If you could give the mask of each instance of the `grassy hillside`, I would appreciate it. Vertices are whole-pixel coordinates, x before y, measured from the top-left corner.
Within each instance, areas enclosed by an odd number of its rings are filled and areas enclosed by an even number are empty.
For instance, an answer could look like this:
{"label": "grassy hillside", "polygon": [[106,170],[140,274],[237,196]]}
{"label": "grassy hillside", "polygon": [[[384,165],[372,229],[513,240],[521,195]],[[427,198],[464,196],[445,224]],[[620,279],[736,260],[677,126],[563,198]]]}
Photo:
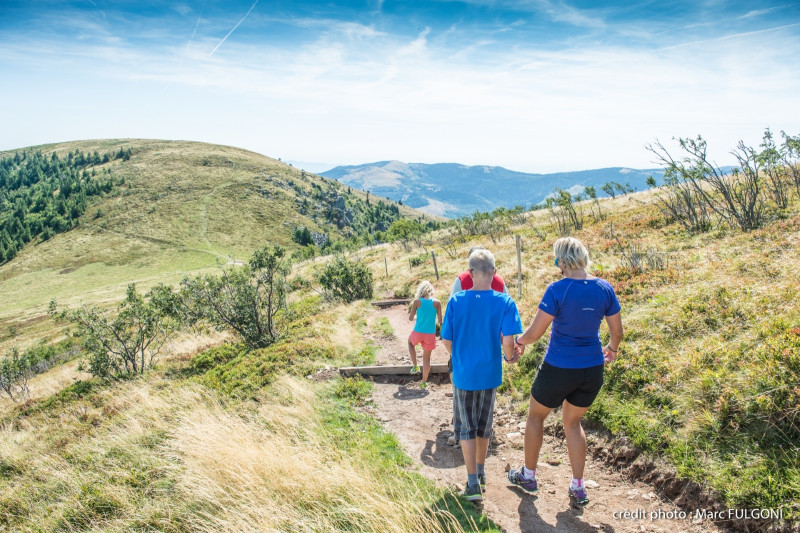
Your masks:
{"label": "grassy hillside", "polygon": [[[0,266],[0,347],[37,338],[51,327],[44,320],[44,311],[50,299],[72,304],[81,301],[100,303],[120,299],[125,285],[134,280],[143,288],[161,282],[175,283],[185,274],[215,266],[218,261],[247,258],[251,251],[270,242],[292,247],[292,232],[299,226],[340,239],[374,230],[375,222],[368,217],[379,199],[373,197],[368,205],[366,194],[312,174],[308,174],[272,158],[237,148],[182,141],[126,140],[75,141],[17,150],[64,156],[74,150],[114,154],[121,148],[132,151],[128,160],[114,160],[96,167],[101,176],[106,169],[123,185],[115,186],[112,192],[90,201],[78,227],[43,242],[36,240],[21,250],[13,261]],[[351,213],[352,225],[337,225],[333,207],[336,196],[341,196],[340,205]],[[421,215],[408,207],[398,206],[398,214],[417,218]],[[13,156],[15,151],[3,153],[0,157]],[[24,339],[16,336],[29,333]]]}
{"label": "grassy hillside", "polygon": [[[588,415],[619,436],[626,436],[639,448],[668,461],[681,478],[695,481],[715,492],[732,508],[782,508],[785,517],[800,518],[800,458],[796,445],[800,437],[800,278],[800,203],[796,197],[785,212],[776,214],[760,229],[746,233],[720,226],[707,233],[687,234],[677,222],[665,220],[650,191],[601,202],[605,220],[593,220],[586,204],[584,229],[572,232],[590,248],[594,273],[610,280],[620,297],[625,335],[620,359],[607,368],[605,389]],[[471,236],[458,246],[459,257],[451,258],[441,243],[451,240],[444,231],[427,243],[436,254],[440,279],[436,281],[432,261],[421,248],[406,252],[396,246],[370,250],[362,254],[376,272],[377,292],[410,295],[423,278],[434,282],[437,297],[446,302],[454,277],[465,268],[468,248],[481,243],[496,253],[498,271],[505,278],[528,326],[546,286],[561,276],[553,265],[552,244],[558,238],[556,226],[547,211],[529,213],[525,224],[513,226],[494,245],[488,236]],[[513,394],[521,413],[526,411],[530,386],[547,344],[546,337],[528,350],[520,365],[509,368],[502,393]],[[631,269],[625,259],[632,246],[659,266]],[[522,236],[522,297],[518,293],[515,235]],[[408,258],[419,257],[425,262],[410,271]],[[389,277],[384,275],[384,257],[389,264]]]}
{"label": "grassy hillside", "polygon": [[[77,373],[72,362],[35,378],[36,397],[25,403],[0,402],[0,528],[25,531],[137,530],[182,531],[250,531],[294,528],[305,531],[426,531],[495,530],[490,522],[461,509],[456,498],[413,473],[399,446],[362,407],[369,402],[369,384],[359,379],[327,379],[326,367],[372,362],[375,346],[366,338],[380,326],[366,324],[367,304],[327,305],[305,287],[292,294],[292,308],[280,316],[291,333],[270,347],[251,351],[234,344],[172,352],[155,371],[133,379],[101,381]],[[588,416],[646,452],[646,458],[665,460],[678,475],[716,493],[728,508],[781,509],[787,520],[800,521],[800,387],[800,278],[800,201],[796,198],[759,229],[745,233],[719,225],[707,233],[688,234],[659,210],[653,192],[600,201],[603,218],[595,219],[584,205],[584,227],[572,233],[590,246],[594,273],[610,280],[620,297],[625,335],[619,359],[607,368],[605,387]],[[219,173],[229,160],[244,167],[249,153],[220,147],[220,167],[199,157],[195,175],[185,157],[195,143],[171,153],[180,143],[139,142],[146,146],[120,166],[127,187],[93,208],[105,210],[76,229],[27,249],[0,270],[8,297],[4,327],[20,325],[31,338],[53,335],[53,323],[41,318],[47,299],[60,293],[62,302],[119,300],[128,281],[175,281],[184,272],[209,268],[221,254],[245,258],[268,232],[258,218],[278,218],[291,185],[270,192],[275,205],[266,210],[251,186],[256,167],[241,170],[240,180],[221,188],[202,175]],[[467,234],[456,240],[451,228],[434,233],[415,250],[389,244],[365,248],[356,253],[373,269],[376,296],[409,296],[423,278],[434,282],[437,297],[446,301],[452,281],[465,267],[469,246],[482,243],[492,250],[527,325],[546,286],[560,277],[552,261],[552,242],[559,236],[556,223],[545,209],[493,226],[492,236]],[[531,382],[546,347],[546,339],[529,348],[519,365],[508,368],[500,393],[521,414],[526,411]],[[283,183],[303,174],[255,155]],[[292,276],[311,280],[325,262],[296,264]],[[137,174],[137,156],[165,164],[159,174]],[[517,283],[516,235],[522,242],[522,283]],[[228,213],[238,205],[252,206],[237,224]],[[631,268],[628,259],[634,251],[646,259],[641,269]],[[159,181],[160,200],[144,184]],[[436,280],[430,250],[436,253],[440,279]]]}
{"label": "grassy hillside", "polygon": [[230,343],[197,354],[171,355],[156,370],[135,378],[114,381],[80,380],[45,398],[14,405],[2,398],[0,445],[0,530],[28,532],[69,532],[73,531],[246,532],[273,531],[324,532],[353,531],[434,533],[499,530],[448,491],[417,474],[395,438],[384,432],[379,423],[362,411],[369,400],[369,385],[361,380],[305,380],[328,365],[364,364],[373,361],[375,346],[362,335],[371,333],[363,318],[369,305],[363,301],[349,306],[324,306],[315,298],[306,298],[292,308],[291,336],[266,349],[249,351]]}

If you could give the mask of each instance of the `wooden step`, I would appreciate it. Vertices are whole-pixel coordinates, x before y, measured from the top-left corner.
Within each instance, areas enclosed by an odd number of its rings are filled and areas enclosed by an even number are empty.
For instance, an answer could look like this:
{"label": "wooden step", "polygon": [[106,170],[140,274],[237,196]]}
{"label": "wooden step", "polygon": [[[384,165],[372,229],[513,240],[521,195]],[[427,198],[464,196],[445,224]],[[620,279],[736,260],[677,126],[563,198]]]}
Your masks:
{"label": "wooden step", "polygon": [[[412,365],[376,365],[372,366],[343,367],[339,369],[340,374],[344,376],[352,376],[357,374],[364,375],[410,375]],[[449,372],[447,364],[435,364],[431,365],[430,374],[440,374]]]}
{"label": "wooden step", "polygon": [[412,301],[409,299],[395,299],[391,300],[386,300],[374,301],[370,304],[379,308],[383,308],[392,307],[398,305],[407,305]]}

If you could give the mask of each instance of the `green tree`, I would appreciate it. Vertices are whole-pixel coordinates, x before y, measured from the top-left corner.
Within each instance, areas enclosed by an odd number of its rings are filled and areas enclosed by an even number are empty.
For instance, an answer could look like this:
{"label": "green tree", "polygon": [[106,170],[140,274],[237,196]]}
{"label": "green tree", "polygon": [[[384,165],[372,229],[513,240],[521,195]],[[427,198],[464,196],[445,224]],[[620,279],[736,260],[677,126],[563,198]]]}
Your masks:
{"label": "green tree", "polygon": [[410,219],[402,218],[394,221],[386,233],[386,237],[393,242],[400,242],[403,247],[406,251],[410,251],[412,242],[416,242],[420,243],[420,239],[425,230],[422,224]]}
{"label": "green tree", "polygon": [[84,347],[88,354],[88,372],[97,377],[109,377],[127,374],[140,374],[153,365],[162,348],[176,330],[176,324],[154,302],[144,300],[150,298],[150,294],[143,296],[136,291],[135,283],[130,283],[127,288],[126,297],[118,306],[116,315],[112,318],[106,313],[95,307],[85,306],[80,309],[57,311],[55,301],[50,302],[50,315],[61,320],[67,320],[76,324],[79,333],[83,338]]}
{"label": "green tree", "polygon": [[768,128],[764,134],[761,145],[762,151],[758,154],[757,159],[767,175],[766,188],[776,206],[780,210],[784,210],[789,206],[790,183],[788,178],[789,168],[783,164],[781,149],[775,142],[771,132]]}
{"label": "green tree", "polygon": [[29,394],[28,381],[32,374],[31,370],[30,359],[23,354],[21,354],[17,348],[13,348],[10,354],[0,360],[0,389],[7,394],[12,401],[16,401],[20,396],[24,397]]}
{"label": "green tree", "polygon": [[303,246],[307,246],[315,243],[314,242],[310,230],[304,226],[296,228],[293,234],[293,241]]}
{"label": "green tree", "polygon": [[717,215],[731,227],[738,227],[743,231],[749,231],[759,227],[765,219],[765,193],[761,173],[762,167],[758,152],[741,141],[731,153],[740,165],[729,176],[708,159],[706,141],[699,135],[696,139],[680,138],[678,142],[685,156],[677,160],[658,142],[646,148],[658,157],[659,162],[665,167],[665,180],[671,180],[682,188],[690,191]]}
{"label": "green tree", "polygon": [[322,293],[328,301],[339,300],[345,302],[350,302],[361,299],[369,299],[373,297],[373,274],[363,261],[359,259],[352,261],[341,255],[336,255],[325,267],[319,278],[319,282],[322,288]]}
{"label": "green tree", "polygon": [[174,306],[175,312],[186,323],[206,322],[217,330],[229,330],[235,333],[250,347],[259,348],[268,346],[276,341],[282,333],[275,320],[277,314],[284,307],[287,288],[286,279],[289,269],[283,246],[269,245],[255,252],[247,265],[224,268],[219,276],[208,275],[185,279],[181,282],[180,305]]}
{"label": "green tree", "polygon": [[619,186],[619,184],[615,182],[611,181],[604,184],[601,188],[606,194],[610,196],[614,199],[617,193],[617,188],[614,186]]}

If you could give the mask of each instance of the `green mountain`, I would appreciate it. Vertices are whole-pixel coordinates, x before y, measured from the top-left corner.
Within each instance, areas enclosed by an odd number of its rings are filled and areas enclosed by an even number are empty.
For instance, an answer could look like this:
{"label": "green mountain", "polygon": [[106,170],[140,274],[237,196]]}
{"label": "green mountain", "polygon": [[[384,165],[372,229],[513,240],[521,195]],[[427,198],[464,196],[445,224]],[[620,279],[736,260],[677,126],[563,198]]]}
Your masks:
{"label": "green mountain", "polygon": [[183,141],[124,139],[81,141],[31,147],[0,153],[0,244],[8,252],[0,269],[0,326],[18,321],[21,310],[38,316],[52,297],[64,301],[118,299],[131,280],[145,286],[179,280],[184,274],[249,256],[252,250],[271,242],[298,248],[292,237],[299,230],[319,243],[349,239],[366,241],[401,216],[420,218],[424,214],[296,168],[274,159],[238,148]]}

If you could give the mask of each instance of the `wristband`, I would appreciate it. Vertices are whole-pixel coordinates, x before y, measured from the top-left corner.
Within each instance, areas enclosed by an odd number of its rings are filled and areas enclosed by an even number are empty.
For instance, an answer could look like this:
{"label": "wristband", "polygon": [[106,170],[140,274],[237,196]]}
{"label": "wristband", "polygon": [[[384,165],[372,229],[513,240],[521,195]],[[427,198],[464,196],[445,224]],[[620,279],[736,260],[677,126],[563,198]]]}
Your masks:
{"label": "wristband", "polygon": [[619,350],[619,346],[617,350],[612,349],[609,344],[608,346],[607,344],[606,348],[607,348],[614,353],[617,353]]}
{"label": "wristband", "polygon": [[515,336],[514,339],[514,344],[520,346],[525,346],[525,344],[519,342]]}

